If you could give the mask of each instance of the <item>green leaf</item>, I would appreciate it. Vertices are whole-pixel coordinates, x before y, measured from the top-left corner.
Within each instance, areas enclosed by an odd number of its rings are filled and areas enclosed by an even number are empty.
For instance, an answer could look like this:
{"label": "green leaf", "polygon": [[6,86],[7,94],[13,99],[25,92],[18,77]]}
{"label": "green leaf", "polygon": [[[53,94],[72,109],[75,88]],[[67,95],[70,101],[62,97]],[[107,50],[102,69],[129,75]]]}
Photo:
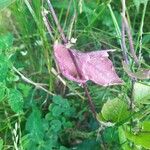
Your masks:
{"label": "green leaf", "polygon": [[4,140],[0,139],[0,150],[4,149],[3,148],[3,141]]}
{"label": "green leaf", "polygon": [[121,148],[124,150],[131,150],[131,148],[130,148],[128,143],[127,140],[125,133],[125,131],[124,131],[122,126],[121,125],[118,129],[119,140],[121,145]]}
{"label": "green leaf", "polygon": [[2,55],[0,55],[0,82],[4,82],[2,81],[6,80],[7,75],[9,70],[10,64],[9,60],[4,56]]}
{"label": "green leaf", "polygon": [[113,143],[117,142],[119,145],[118,140],[118,134],[114,127],[107,127],[103,133],[103,137],[104,141],[107,141],[107,143],[112,143],[115,142]]}
{"label": "green leaf", "polygon": [[61,129],[62,124],[60,120],[52,120],[50,124],[50,127],[51,131],[56,132],[60,131]]}
{"label": "green leaf", "polygon": [[61,115],[63,111],[63,109],[59,106],[55,105],[57,106],[55,106],[52,108],[52,112],[53,116],[56,116],[57,117]]}
{"label": "green leaf", "polygon": [[143,38],[143,44],[146,44],[150,42],[150,35],[148,34],[149,35],[144,35]]}
{"label": "green leaf", "polygon": [[46,114],[45,118],[48,122],[49,121],[53,120],[54,117],[51,112],[50,112]]}
{"label": "green leaf", "polygon": [[65,117],[62,117],[61,120],[61,122],[63,126],[63,128],[69,128],[73,127],[73,122],[69,121],[67,121]]}
{"label": "green leaf", "polygon": [[59,146],[61,147],[58,149],[63,150],[69,150],[69,149],[63,146]]}
{"label": "green leaf", "polygon": [[62,113],[64,113],[64,115],[69,116],[71,115],[71,112],[73,112],[73,109],[71,108],[69,103],[67,99],[64,99],[60,96],[54,96],[53,99],[53,103],[54,101],[53,108],[51,105],[49,108],[50,111],[52,108],[52,112],[54,116],[58,116]]}
{"label": "green leaf", "polygon": [[0,83],[0,102],[3,100],[6,94],[6,89],[7,89],[5,85],[2,83]]}
{"label": "green leaf", "polygon": [[69,107],[69,103],[68,103],[67,99],[65,99],[60,96],[55,96],[54,95],[53,100],[54,103],[59,105],[63,107],[67,107],[65,108]]}
{"label": "green leaf", "polygon": [[85,140],[77,146],[76,150],[93,150],[91,149],[96,150],[100,150],[100,143],[96,140],[92,139],[88,139],[86,140]]}
{"label": "green leaf", "polygon": [[146,121],[147,122],[143,122],[141,127],[141,131],[140,132],[135,134],[129,131],[126,131],[126,136],[130,141],[134,142],[135,145],[138,145],[143,147],[147,149],[149,149],[150,147],[150,122]]}
{"label": "green leaf", "polygon": [[10,89],[8,97],[8,102],[11,108],[14,112],[19,113],[23,111],[22,108],[23,110],[23,103],[24,105],[22,94],[20,93],[21,92],[15,89]]}
{"label": "green leaf", "polygon": [[146,131],[150,132],[150,121],[144,121],[142,124],[142,131]]}
{"label": "green leaf", "polygon": [[133,0],[134,4],[135,5],[138,12],[139,12],[140,5],[143,4],[147,3],[149,1],[147,0]]}
{"label": "green leaf", "polygon": [[150,85],[146,85],[141,83],[137,83],[137,82],[134,84],[134,88],[133,93],[134,99],[138,104],[142,103],[140,104],[150,104]]}
{"label": "green leaf", "polygon": [[126,120],[129,116],[130,112],[128,111],[128,107],[127,103],[126,103],[122,100],[118,98],[116,98],[112,100],[108,100],[103,106],[101,112],[103,117],[106,121],[115,122],[120,122]]}
{"label": "green leaf", "polygon": [[0,0],[0,11],[4,9],[14,2],[16,1],[14,0]]}
{"label": "green leaf", "polygon": [[41,141],[42,140],[44,135],[44,131],[42,122],[40,110],[39,112],[38,108],[34,107],[33,106],[32,112],[28,118],[26,124],[26,130],[30,133],[31,137],[35,138],[32,140],[36,142],[38,141]]}
{"label": "green leaf", "polygon": [[31,89],[31,87],[30,86],[26,84],[20,83],[19,85],[18,83],[18,87],[22,92],[24,97],[27,97],[28,96]]}
{"label": "green leaf", "polygon": [[[5,35],[1,35],[0,38],[0,55],[3,49],[5,51],[9,49],[10,49],[13,44],[13,35],[10,33],[9,33]],[[0,1],[1,1],[2,0],[0,0]]]}

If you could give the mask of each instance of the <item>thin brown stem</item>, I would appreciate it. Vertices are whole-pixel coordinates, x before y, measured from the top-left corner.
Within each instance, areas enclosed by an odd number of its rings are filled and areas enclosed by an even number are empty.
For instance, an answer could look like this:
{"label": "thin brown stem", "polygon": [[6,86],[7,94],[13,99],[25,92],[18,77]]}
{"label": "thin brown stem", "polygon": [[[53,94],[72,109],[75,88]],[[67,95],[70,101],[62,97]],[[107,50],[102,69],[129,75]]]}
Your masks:
{"label": "thin brown stem", "polygon": [[52,14],[54,20],[61,35],[62,39],[64,42],[65,43],[67,43],[67,38],[66,38],[62,29],[59,23],[58,19],[54,10],[50,1],[51,0],[47,0],[47,1],[50,11]]}
{"label": "thin brown stem", "polygon": [[127,53],[126,49],[125,38],[125,31],[126,31],[128,36],[130,49],[131,54],[134,60],[137,65],[139,64],[139,62],[134,49],[133,41],[131,32],[128,22],[126,18],[126,1],[124,0],[122,0],[122,40],[123,54],[125,60],[128,65],[128,57],[126,51]]}
{"label": "thin brown stem", "polygon": [[[88,102],[91,110],[95,118],[96,118],[96,112],[95,107],[92,101],[92,99],[89,92],[88,87],[86,83],[82,84],[84,88],[86,96],[87,96]],[[72,59],[77,71],[77,73],[80,79],[82,79],[82,74],[80,70],[78,65],[77,64],[76,60],[75,60],[73,55],[69,49],[70,56]]]}
{"label": "thin brown stem", "polygon": [[[134,60],[137,65],[139,64],[138,59],[135,52],[133,44],[133,41],[131,33],[128,22],[126,18],[126,5],[125,0],[122,0],[122,40],[123,52],[123,56],[125,60],[126,64],[129,64],[128,56],[126,52],[126,47],[125,34],[125,30],[127,33],[129,42],[130,50],[132,56]],[[130,77],[132,86],[131,88],[130,103],[130,109],[132,114],[133,106],[134,99],[133,96],[133,90],[135,82],[135,79],[132,77]],[[131,120],[131,126],[133,123],[132,118]]]}
{"label": "thin brown stem", "polygon": [[87,84],[83,84],[83,85],[85,92],[85,93],[87,97],[90,108],[95,118],[96,118],[96,113],[94,103],[93,105],[92,99],[88,90]]}
{"label": "thin brown stem", "polygon": [[127,52],[127,50],[125,40],[125,27],[123,19],[122,22],[122,47],[123,51],[122,49],[123,57],[124,59],[127,64],[129,63]]}
{"label": "thin brown stem", "polygon": [[123,19],[123,17],[125,17],[126,6],[125,5],[125,0],[122,0],[122,17],[123,15],[122,20],[122,47],[123,57],[126,63],[128,64],[129,63],[128,58],[126,45],[125,40],[125,27]]}
{"label": "thin brown stem", "polygon": [[132,36],[128,22],[125,16],[123,16],[123,19],[126,31],[128,36],[130,49],[131,54],[134,60],[137,65],[139,64],[139,62],[134,49],[133,41]]}
{"label": "thin brown stem", "polygon": [[[87,96],[88,102],[91,110],[95,118],[96,118],[96,112],[95,107],[92,101],[92,99],[89,92],[88,87],[86,83],[82,84],[84,88],[86,96]],[[70,56],[72,59],[77,71],[77,73],[80,79],[82,79],[82,74],[80,70],[78,65],[77,64],[76,60],[75,60],[73,55],[69,49]]]}
{"label": "thin brown stem", "polygon": [[46,89],[41,85],[44,85],[40,83],[36,83],[26,77],[18,70],[14,67],[13,66],[13,70],[21,77],[24,82],[25,80],[25,82],[35,86],[37,89],[40,89],[44,91],[50,95],[56,95]]}

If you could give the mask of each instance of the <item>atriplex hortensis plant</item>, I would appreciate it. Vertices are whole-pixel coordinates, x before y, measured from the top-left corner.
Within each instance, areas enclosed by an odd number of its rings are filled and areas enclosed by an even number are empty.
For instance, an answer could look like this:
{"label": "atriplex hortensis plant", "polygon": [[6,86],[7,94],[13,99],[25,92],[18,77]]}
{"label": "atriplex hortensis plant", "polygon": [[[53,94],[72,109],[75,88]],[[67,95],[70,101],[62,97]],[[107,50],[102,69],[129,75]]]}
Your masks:
{"label": "atriplex hortensis plant", "polygon": [[[69,48],[67,48],[67,45],[68,41],[64,34],[62,29],[60,25],[55,12],[50,1],[51,0],[47,0],[47,2],[54,20],[57,26],[64,44],[56,43],[54,45],[54,53],[56,61],[61,73],[67,78],[81,84],[84,88],[88,99],[91,110],[96,118],[96,112],[87,87],[86,81],[90,80],[97,84],[104,86],[107,86],[117,84],[121,84],[122,82],[120,78],[117,75],[111,61],[108,59],[108,55],[109,56],[107,52],[113,50],[108,50],[95,52],[83,53],[77,51]],[[44,16],[45,24],[47,28],[50,33],[50,35],[52,35],[51,33],[50,26],[48,26],[48,21],[45,16],[46,15],[42,15]]]}

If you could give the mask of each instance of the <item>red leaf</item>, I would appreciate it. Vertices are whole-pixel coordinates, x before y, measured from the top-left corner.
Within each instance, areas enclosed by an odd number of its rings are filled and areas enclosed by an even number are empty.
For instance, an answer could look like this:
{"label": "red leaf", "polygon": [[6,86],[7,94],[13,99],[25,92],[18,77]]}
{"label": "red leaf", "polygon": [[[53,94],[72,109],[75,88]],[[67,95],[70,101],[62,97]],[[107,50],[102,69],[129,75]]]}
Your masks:
{"label": "red leaf", "polygon": [[[90,80],[97,84],[105,86],[117,84],[121,84],[123,82],[122,81],[118,76],[116,73],[112,63],[108,58],[109,55],[108,54],[106,50],[104,51],[98,51],[83,53],[73,49],[68,49],[64,46],[66,45],[58,44],[54,44],[54,53],[56,60],[57,63],[61,72],[64,76],[70,80],[72,80],[79,83],[84,83],[89,80]],[[70,56],[70,52],[68,51],[71,51],[79,71],[82,76],[81,79],[78,75],[78,73],[75,65],[73,60]]]}

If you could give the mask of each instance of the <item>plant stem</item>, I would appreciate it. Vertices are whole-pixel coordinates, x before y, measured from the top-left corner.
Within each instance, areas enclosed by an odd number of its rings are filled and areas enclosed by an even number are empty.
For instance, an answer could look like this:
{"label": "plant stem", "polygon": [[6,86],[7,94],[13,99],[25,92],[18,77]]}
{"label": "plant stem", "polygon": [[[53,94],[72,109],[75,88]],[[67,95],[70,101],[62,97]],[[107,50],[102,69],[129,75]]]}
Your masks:
{"label": "plant stem", "polygon": [[137,41],[135,50],[137,51],[137,50],[139,46],[139,61],[141,57],[142,45],[142,41],[143,29],[145,16],[148,2],[148,0],[144,3],[144,5],[143,12],[141,22],[139,31]]}
{"label": "plant stem", "polygon": [[66,44],[67,42],[67,40],[60,25],[58,19],[54,10],[50,1],[51,0],[47,0],[48,5],[51,12],[54,20],[56,24],[61,35],[62,39]]}
{"label": "plant stem", "polygon": [[125,16],[123,16],[123,20],[125,27],[128,37],[130,49],[130,51],[134,60],[137,65],[139,64],[139,62],[134,49],[133,41],[131,32],[129,26],[128,22]]}
{"label": "plant stem", "polygon": [[88,88],[87,84],[83,84],[83,85],[85,92],[85,93],[87,97],[90,108],[95,118],[96,118],[96,112],[94,104],[93,105],[92,99],[88,90]]}
{"label": "plant stem", "polygon": [[19,71],[14,67],[13,68],[13,69],[22,79],[23,80],[27,83],[28,83],[35,86],[37,89],[40,89],[51,95],[55,95],[54,94],[46,89],[41,85],[44,85],[40,83],[36,83],[26,77]]}
{"label": "plant stem", "polygon": [[[122,33],[121,31],[122,37],[122,51],[125,62],[128,64],[129,62],[128,58],[126,45],[125,40],[125,27],[124,22],[122,17]],[[125,17],[125,11],[126,9],[125,4],[125,0],[122,0],[122,16]]]}
{"label": "plant stem", "polygon": [[52,39],[53,41],[54,39],[54,35],[53,37],[51,26],[48,20],[46,12],[45,11],[47,10],[43,10],[42,13],[44,23],[48,31],[48,32],[50,35]]}
{"label": "plant stem", "polygon": [[[88,87],[86,83],[82,84],[84,88],[86,96],[87,96],[88,102],[91,110],[95,118],[96,118],[96,112],[95,107],[92,101],[92,99],[88,90]],[[78,65],[77,64],[76,60],[75,60],[73,55],[69,49],[70,56],[72,59],[77,71],[77,73],[80,79],[82,79],[82,74],[80,70]]]}
{"label": "plant stem", "polygon": [[[135,62],[138,65],[139,64],[138,59],[135,53],[133,43],[132,37],[128,23],[128,22],[125,16],[126,14],[126,5],[125,0],[122,0],[122,40],[123,52],[123,56],[125,60],[126,64],[129,64],[128,56],[126,52],[126,48],[125,35],[125,29],[128,35],[129,42],[130,48],[131,53]],[[132,77],[130,77],[132,86],[131,89],[130,102],[130,106],[131,114],[133,109],[133,104],[134,100],[133,93],[135,81],[136,80]],[[132,118],[131,120],[131,126],[133,123]]]}

